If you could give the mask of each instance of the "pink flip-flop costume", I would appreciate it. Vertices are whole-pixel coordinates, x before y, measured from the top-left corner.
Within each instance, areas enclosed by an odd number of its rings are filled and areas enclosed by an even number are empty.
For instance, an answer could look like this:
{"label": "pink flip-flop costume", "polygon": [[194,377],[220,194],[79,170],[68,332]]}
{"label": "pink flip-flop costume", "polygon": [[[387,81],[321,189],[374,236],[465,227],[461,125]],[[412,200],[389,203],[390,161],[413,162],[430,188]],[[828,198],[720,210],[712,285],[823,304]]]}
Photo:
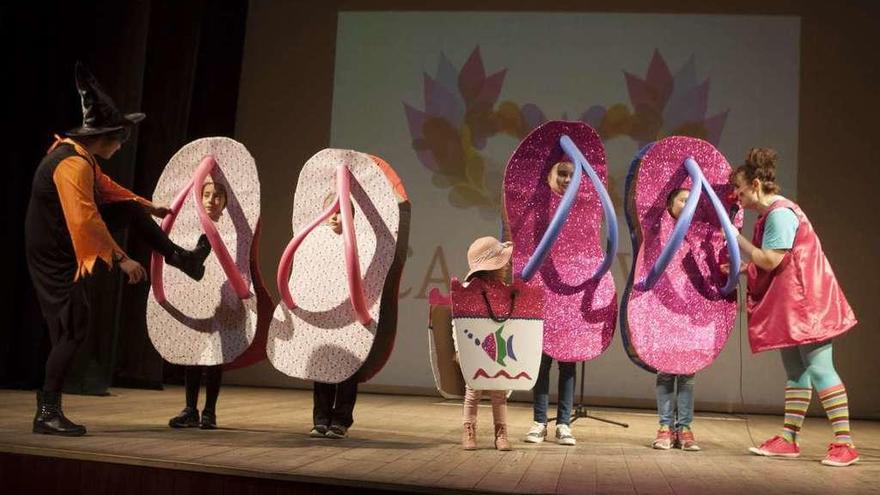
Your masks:
{"label": "pink flip-flop costume", "polygon": [[[543,352],[564,363],[594,359],[607,348],[613,336],[617,315],[617,295],[610,268],[616,249],[616,221],[606,189],[607,172],[604,148],[598,134],[585,123],[553,121],[542,125],[523,140],[508,162],[504,180],[504,201],[507,231],[514,245],[513,261],[514,273],[541,287],[545,296]],[[556,162],[567,161],[574,163],[574,178],[562,198],[553,192],[547,182],[548,173]],[[603,217],[614,235],[609,235],[605,252],[600,240]],[[581,174],[588,177],[581,181]]]}
{"label": "pink flip-flop costume", "polygon": [[[626,350],[633,361],[647,370],[675,374],[692,374],[712,363],[724,346],[733,327],[737,312],[736,284],[739,255],[733,224],[742,226],[742,212],[737,213],[732,224],[729,217],[734,210],[728,180],[731,169],[725,157],[708,142],[694,138],[675,136],[660,140],[643,148],[633,161],[626,183],[626,213],[633,244],[633,264],[621,306],[621,332]],[[678,219],[673,219],[667,210],[667,197],[677,188],[689,189],[689,197]],[[720,265],[726,263],[734,266],[732,275],[722,273]]]}

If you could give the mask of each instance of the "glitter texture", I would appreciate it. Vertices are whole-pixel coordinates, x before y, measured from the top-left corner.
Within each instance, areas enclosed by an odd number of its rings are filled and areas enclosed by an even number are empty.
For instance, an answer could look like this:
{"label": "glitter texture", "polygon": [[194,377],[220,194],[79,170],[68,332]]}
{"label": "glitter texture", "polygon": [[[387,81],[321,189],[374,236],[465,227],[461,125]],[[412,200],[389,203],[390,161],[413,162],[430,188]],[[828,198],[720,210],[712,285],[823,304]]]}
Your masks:
{"label": "glitter texture", "polygon": [[[732,203],[728,197],[732,189],[727,183],[731,169],[725,157],[709,143],[699,139],[675,136],[664,139],[653,144],[634,160],[626,190],[627,219],[632,232],[634,259],[622,307],[621,327],[626,349],[635,362],[644,368],[672,374],[691,374],[711,364],[724,346],[735,322],[737,310],[736,291],[724,297],[718,292],[727,280],[718,266],[728,260],[725,238],[720,229],[720,222],[705,193],[700,200],[691,225],[682,244],[653,288],[644,292],[640,285],[670,238],[675,222],[666,209],[666,197],[675,188],[691,188],[692,184],[683,165],[684,159],[692,155],[728,211]],[[739,229],[742,225],[741,210],[733,221]]]}
{"label": "glitter texture", "polygon": [[[610,270],[599,281],[587,281],[604,260],[602,229],[603,214],[598,195],[584,173],[576,200],[554,246],[530,283],[540,285],[545,296],[544,333],[544,352],[559,361],[572,362],[594,359],[607,348],[613,337],[617,316],[617,293]],[[520,273],[535,250],[562,198],[552,192],[547,182],[548,173],[555,163],[566,158],[559,144],[561,135],[568,135],[584,155],[607,188],[607,172],[605,152],[598,134],[585,123],[553,121],[542,125],[525,138],[514,153],[507,165],[504,182],[504,200],[507,233],[514,242],[513,264],[515,273]]]}

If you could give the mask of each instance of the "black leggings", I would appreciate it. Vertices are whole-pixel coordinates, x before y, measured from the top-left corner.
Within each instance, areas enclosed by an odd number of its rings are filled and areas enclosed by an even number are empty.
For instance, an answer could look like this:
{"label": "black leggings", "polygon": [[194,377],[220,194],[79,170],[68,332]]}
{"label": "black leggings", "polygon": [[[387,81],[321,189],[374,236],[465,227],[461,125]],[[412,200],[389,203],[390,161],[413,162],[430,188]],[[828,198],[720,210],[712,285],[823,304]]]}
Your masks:
{"label": "black leggings", "polygon": [[185,366],[184,374],[185,376],[186,400],[186,405],[188,408],[197,409],[197,405],[202,375],[203,371],[205,376],[206,398],[205,405],[203,411],[215,412],[221,383],[222,373],[222,365],[214,366]]}
{"label": "black leggings", "polygon": [[[94,296],[90,287],[97,272],[106,270],[106,266],[96,262],[93,274],[84,276],[72,285],[59,313],[47,318],[50,340],[52,346],[47,359],[45,378],[43,389],[47,391],[61,391],[77,351],[89,334],[91,325],[89,299]],[[127,226],[146,243],[164,256],[170,256],[178,247],[172,242],[143,206],[133,201],[122,201],[101,205],[99,209],[102,218],[109,230],[116,230]]]}
{"label": "black leggings", "polygon": [[110,230],[114,230],[128,226],[137,235],[150,247],[166,257],[170,256],[179,247],[175,245],[142,205],[134,201],[123,201],[101,205],[99,209],[101,216]]}

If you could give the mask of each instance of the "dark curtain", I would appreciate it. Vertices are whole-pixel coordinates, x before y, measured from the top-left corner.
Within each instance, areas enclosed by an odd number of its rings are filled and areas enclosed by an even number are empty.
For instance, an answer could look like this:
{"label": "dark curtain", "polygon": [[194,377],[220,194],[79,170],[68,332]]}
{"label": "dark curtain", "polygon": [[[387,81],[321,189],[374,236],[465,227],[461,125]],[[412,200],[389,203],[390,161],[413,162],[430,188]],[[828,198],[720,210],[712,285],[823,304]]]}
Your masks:
{"label": "dark curtain", "polygon": [[[77,59],[87,64],[123,112],[141,110],[149,116],[113,160],[102,162],[102,167],[114,180],[149,198],[166,162],[181,145],[200,136],[233,134],[247,10],[247,1],[196,0],[187,2],[98,0],[79,2],[41,2],[0,6],[0,31],[9,50],[4,84],[7,109],[3,123],[6,178],[2,224],[7,271],[3,286],[2,303],[7,322],[0,326],[0,387],[31,388],[40,387],[48,344],[45,327],[24,262],[23,225],[34,170],[51,142],[53,134],[78,125],[82,117],[73,78],[73,66]],[[93,333],[83,346],[65,389],[72,392],[103,394],[111,384],[161,387],[162,361],[148,340],[145,322],[146,285],[128,286],[116,272],[100,278],[93,296]],[[112,233],[130,255],[148,267],[148,249],[122,231]]]}

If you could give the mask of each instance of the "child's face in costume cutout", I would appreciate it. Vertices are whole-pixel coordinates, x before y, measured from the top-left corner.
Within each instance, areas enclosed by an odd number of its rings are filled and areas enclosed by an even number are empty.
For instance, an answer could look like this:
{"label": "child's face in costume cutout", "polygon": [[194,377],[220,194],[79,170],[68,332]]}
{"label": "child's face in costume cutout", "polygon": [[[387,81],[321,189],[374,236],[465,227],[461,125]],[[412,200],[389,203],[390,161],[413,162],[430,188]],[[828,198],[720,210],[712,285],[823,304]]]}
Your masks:
{"label": "child's face in costume cutout", "polygon": [[574,169],[574,165],[570,162],[562,161],[555,164],[551,169],[548,175],[548,184],[553,192],[558,195],[563,195],[572,179]]}
{"label": "child's face in costume cutout", "polygon": [[[338,235],[342,233],[342,225],[341,220],[340,213],[341,212],[337,211],[327,219],[327,224],[331,229],[334,233]],[[335,193],[331,193],[324,199],[324,208],[329,207],[333,202],[335,198]],[[355,210],[352,202],[351,208],[352,216],[354,216]]]}
{"label": "child's face in costume cutout", "polygon": [[689,191],[683,190],[677,193],[672,200],[668,210],[670,214],[674,219],[678,219],[684,207],[686,202],[689,197]]}
{"label": "child's face in costume cutout", "polygon": [[202,203],[205,210],[211,220],[215,222],[219,220],[226,205],[227,200],[226,191],[223,185],[211,182],[204,184],[202,192]]}

